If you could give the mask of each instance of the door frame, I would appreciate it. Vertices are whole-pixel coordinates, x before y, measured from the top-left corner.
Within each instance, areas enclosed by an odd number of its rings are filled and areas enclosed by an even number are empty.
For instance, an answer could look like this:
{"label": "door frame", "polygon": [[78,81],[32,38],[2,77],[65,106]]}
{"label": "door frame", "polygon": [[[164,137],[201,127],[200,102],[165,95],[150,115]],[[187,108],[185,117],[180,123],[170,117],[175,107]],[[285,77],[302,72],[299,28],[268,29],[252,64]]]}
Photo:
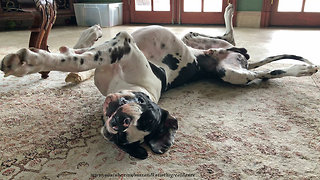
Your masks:
{"label": "door frame", "polygon": [[[320,13],[304,12],[276,12],[278,7],[279,1],[280,0],[264,0],[263,2],[263,6],[261,14],[261,21],[260,26],[262,27],[277,26],[320,26],[320,20],[319,22]],[[303,0],[303,9],[306,0]]]}

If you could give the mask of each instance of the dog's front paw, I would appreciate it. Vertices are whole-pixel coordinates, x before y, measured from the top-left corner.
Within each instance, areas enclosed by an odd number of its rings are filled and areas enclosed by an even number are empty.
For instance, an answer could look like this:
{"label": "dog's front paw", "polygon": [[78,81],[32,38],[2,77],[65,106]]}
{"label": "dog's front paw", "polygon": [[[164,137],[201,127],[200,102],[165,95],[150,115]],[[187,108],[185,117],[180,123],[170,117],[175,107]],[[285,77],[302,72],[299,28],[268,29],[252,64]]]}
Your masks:
{"label": "dog's front paw", "polygon": [[116,143],[120,149],[124,150],[126,152],[131,156],[139,159],[146,159],[148,157],[148,153],[147,153],[146,149],[140,146],[140,142],[137,142],[129,144],[122,145],[124,144],[118,144]]}
{"label": "dog's front paw", "polygon": [[142,160],[147,158],[148,157],[148,153],[147,152],[143,147],[140,146],[135,149],[133,149],[127,153],[130,153],[128,154],[136,158],[141,159],[142,159]]}
{"label": "dog's front paw", "polygon": [[25,48],[20,50],[16,53],[6,55],[1,62],[1,71],[3,71],[6,77],[10,75],[15,75],[13,76],[21,77],[34,71],[36,68],[38,64],[37,57],[34,52],[39,51],[36,49],[32,49],[30,50]]}

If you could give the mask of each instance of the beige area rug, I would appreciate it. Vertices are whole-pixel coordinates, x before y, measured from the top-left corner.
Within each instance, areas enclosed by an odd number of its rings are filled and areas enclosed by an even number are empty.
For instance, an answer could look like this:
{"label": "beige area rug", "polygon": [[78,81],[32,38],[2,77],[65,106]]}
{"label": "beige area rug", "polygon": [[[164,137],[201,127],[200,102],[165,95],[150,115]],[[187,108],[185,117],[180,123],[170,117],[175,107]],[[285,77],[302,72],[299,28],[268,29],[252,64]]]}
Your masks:
{"label": "beige area rug", "polygon": [[171,90],[163,95],[159,104],[178,118],[179,128],[176,137],[176,142],[168,152],[162,155],[157,155],[148,150],[150,156],[145,160],[138,160],[129,156],[110,142],[105,141],[99,132],[102,125],[100,118],[104,98],[95,87],[92,79],[78,85],[64,84],[65,73],[52,72],[48,80],[41,80],[38,74],[28,76],[21,78],[9,77],[0,79],[0,179],[71,179],[75,180],[90,179],[269,179],[320,179],[320,105],[319,73],[311,77],[291,78],[285,78],[263,82],[246,87],[234,86],[215,81],[202,81]]}

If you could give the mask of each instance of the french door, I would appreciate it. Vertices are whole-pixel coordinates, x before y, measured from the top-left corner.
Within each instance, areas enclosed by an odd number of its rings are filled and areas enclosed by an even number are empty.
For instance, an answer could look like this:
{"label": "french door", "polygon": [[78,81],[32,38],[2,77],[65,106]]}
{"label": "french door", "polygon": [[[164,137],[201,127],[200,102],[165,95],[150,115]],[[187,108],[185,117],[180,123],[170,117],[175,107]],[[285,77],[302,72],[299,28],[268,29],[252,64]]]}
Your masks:
{"label": "french door", "polygon": [[320,0],[271,0],[272,3],[270,21],[270,25],[279,26],[320,26]]}
{"label": "french door", "polygon": [[227,6],[229,2],[233,3],[236,7],[236,0],[173,0],[130,0],[130,23],[168,23],[172,24],[176,23],[181,24],[224,24],[224,18],[223,16],[225,7]]}
{"label": "french door", "polygon": [[174,0],[130,0],[130,13],[131,23],[173,23],[174,19],[174,15],[172,14],[174,13],[173,6]]}
{"label": "french door", "polygon": [[224,0],[181,0],[182,3],[180,9],[180,19],[182,24],[224,24],[224,11],[226,6],[228,5],[228,1]]}

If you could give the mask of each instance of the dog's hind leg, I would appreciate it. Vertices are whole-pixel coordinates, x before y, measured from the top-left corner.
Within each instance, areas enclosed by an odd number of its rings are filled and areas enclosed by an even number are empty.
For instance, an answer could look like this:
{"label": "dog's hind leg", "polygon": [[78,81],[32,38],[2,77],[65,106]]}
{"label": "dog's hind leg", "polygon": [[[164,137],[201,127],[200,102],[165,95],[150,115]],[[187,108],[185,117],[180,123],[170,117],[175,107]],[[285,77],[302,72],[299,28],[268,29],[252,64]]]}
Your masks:
{"label": "dog's hind leg", "polygon": [[242,68],[236,67],[232,65],[224,64],[225,65],[221,65],[217,66],[217,71],[219,76],[223,81],[238,85],[246,85],[253,81],[253,80],[258,79],[266,80],[276,78],[281,78],[287,76],[292,76],[296,77],[305,76],[310,76],[318,71],[318,67],[314,65],[300,64],[294,65],[290,67],[286,68],[282,68],[273,70],[257,71],[253,71]]}
{"label": "dog's hind leg", "polygon": [[273,70],[263,71],[254,71],[256,74],[256,78],[262,79],[265,80],[276,78],[279,78],[287,76],[301,77],[302,76],[310,76],[317,72],[319,68],[315,65],[301,64],[297,64],[286,68],[282,68]]}
{"label": "dog's hind leg", "polygon": [[190,32],[185,35],[182,39],[182,40],[186,45],[196,49],[201,49],[206,50],[212,48],[230,48],[234,46],[235,42],[233,34],[233,30],[232,19],[234,10],[232,4],[230,4],[226,7],[225,11],[224,16],[226,27],[226,31],[224,35],[222,36],[215,36],[215,37],[202,34],[194,32]]}
{"label": "dog's hind leg", "polygon": [[233,32],[234,32],[232,20],[233,18],[234,9],[232,8],[234,8],[232,4],[229,4],[226,8],[225,10],[224,17],[226,27],[226,31],[224,35],[222,36],[218,36],[218,38],[220,38],[230,43],[235,46],[235,42]]}
{"label": "dog's hind leg", "polygon": [[254,69],[269,63],[280,60],[285,59],[290,59],[299,61],[309,64],[309,65],[313,65],[313,63],[308,60],[304,58],[299,56],[293,55],[283,54],[285,55],[282,55],[272,56],[264,59],[260,61],[254,62],[249,62],[248,69]]}
{"label": "dog's hind leg", "polygon": [[[100,26],[99,25],[95,25],[91,27],[82,32],[82,33],[76,44],[75,44],[73,48],[75,49],[79,49],[92,47],[97,40],[102,37],[102,30]],[[82,82],[90,78],[94,75],[95,69],[92,69],[87,71],[81,72],[76,72],[78,73],[72,72],[74,73],[69,73],[65,79],[65,82],[78,83]]]}

